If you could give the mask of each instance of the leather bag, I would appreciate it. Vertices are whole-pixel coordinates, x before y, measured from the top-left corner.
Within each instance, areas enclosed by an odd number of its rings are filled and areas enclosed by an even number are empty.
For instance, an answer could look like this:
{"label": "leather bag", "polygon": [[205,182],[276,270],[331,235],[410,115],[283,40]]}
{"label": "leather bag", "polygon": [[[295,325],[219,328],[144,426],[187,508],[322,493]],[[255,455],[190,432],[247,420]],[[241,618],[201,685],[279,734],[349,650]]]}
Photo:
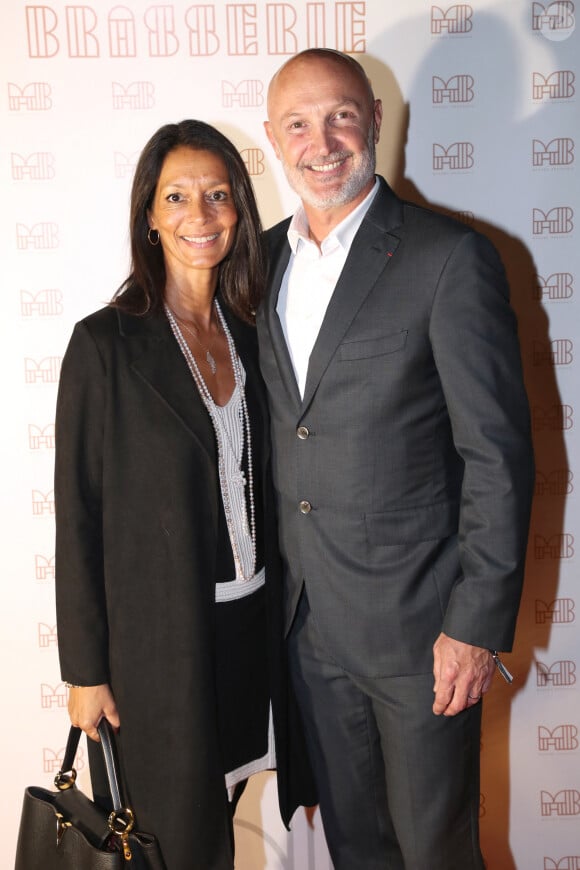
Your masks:
{"label": "leather bag", "polygon": [[113,811],[110,815],[76,787],[76,772],[73,766],[81,732],[79,728],[71,727],[61,768],[54,781],[57,791],[50,791],[41,787],[31,786],[25,789],[16,853],[15,870],[166,870],[158,843],[153,835],[136,831],[133,811],[123,803],[112,728],[104,717],[98,727],[105,764]]}

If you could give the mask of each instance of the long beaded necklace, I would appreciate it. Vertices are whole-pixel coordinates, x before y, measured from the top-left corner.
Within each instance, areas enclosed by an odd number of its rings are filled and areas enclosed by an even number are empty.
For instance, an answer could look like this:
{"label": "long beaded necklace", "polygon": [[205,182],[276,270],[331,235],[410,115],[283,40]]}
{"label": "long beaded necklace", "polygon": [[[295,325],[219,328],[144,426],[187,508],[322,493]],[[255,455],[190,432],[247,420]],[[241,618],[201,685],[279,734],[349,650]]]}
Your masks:
{"label": "long beaded necklace", "polygon": [[[170,309],[173,316],[179,323],[180,327],[184,329],[195,339],[205,352],[205,358],[212,374],[215,375],[217,370],[217,363],[209,347],[206,347],[201,341],[198,334],[188,326],[189,325],[172,310],[174,309]],[[219,331],[219,321],[218,323],[218,333]]]}
{"label": "long beaded necklace", "polygon": [[[212,421],[218,445],[218,470],[225,515],[237,573],[246,582],[255,575],[256,557],[256,531],[250,419],[245,394],[241,365],[229,328],[217,300],[214,301],[215,308],[227,342],[234,378],[235,387],[239,392],[241,404],[242,446],[245,437],[247,456],[250,517],[251,563],[249,572],[244,570],[243,562],[236,534],[225,461],[224,450],[227,448],[235,455],[230,437],[216,409],[216,405],[201,373],[194,356],[185,339],[175,316],[169,306],[165,303],[165,312],[174,335],[185,358],[198,390]],[[246,483],[239,459],[236,463],[239,469],[240,481]]]}

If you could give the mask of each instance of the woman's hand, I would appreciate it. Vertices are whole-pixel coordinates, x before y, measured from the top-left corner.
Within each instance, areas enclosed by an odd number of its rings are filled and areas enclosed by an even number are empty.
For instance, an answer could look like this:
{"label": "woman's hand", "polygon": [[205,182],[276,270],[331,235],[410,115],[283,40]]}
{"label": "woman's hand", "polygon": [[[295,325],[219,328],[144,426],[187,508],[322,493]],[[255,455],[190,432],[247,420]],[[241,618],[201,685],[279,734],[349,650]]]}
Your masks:
{"label": "woman's hand", "polygon": [[71,724],[82,729],[85,734],[93,740],[99,742],[97,727],[103,717],[107,719],[114,729],[119,729],[120,721],[115,701],[108,683],[95,686],[81,687],[70,687],[68,708]]}

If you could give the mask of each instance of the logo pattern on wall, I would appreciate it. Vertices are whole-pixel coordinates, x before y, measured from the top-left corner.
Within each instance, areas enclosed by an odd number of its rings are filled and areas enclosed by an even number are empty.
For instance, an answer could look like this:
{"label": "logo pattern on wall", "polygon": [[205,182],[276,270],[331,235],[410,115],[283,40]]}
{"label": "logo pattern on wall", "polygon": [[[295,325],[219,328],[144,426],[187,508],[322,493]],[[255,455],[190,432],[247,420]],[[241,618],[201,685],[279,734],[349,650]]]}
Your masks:
{"label": "logo pattern on wall", "polygon": [[[490,235],[506,262],[521,339],[523,364],[529,389],[537,470],[526,584],[514,654],[515,687],[493,687],[489,710],[502,709],[484,720],[483,772],[480,817],[489,866],[503,866],[492,850],[509,839],[515,865],[546,870],[580,870],[580,845],[569,836],[580,812],[580,708],[576,658],[579,647],[577,541],[580,511],[573,473],[578,461],[578,344],[577,283],[580,265],[576,225],[580,199],[577,171],[579,39],[574,2],[494,2],[426,4],[419,0],[385,6],[383,0],[262,2],[79,3],[20,4],[7,0],[3,99],[0,112],[5,123],[3,171],[8,269],[4,295],[9,325],[4,362],[12,420],[5,521],[19,525],[6,555],[7,613],[28,617],[3,631],[14,647],[26,643],[25,664],[9,697],[19,698],[19,720],[35,722],[38,749],[30,754],[35,776],[46,773],[48,786],[60,763],[69,694],[59,676],[54,608],[54,405],[63,352],[74,321],[105,303],[126,274],[126,231],[130,183],[141,148],[158,125],[188,116],[213,121],[236,141],[262,204],[279,220],[294,207],[262,128],[270,75],[292,53],[317,44],[349,52],[362,60],[385,107],[384,130],[393,123],[397,98],[410,114],[404,174],[419,199]],[[274,797],[269,797],[251,821],[241,809],[237,830],[259,845],[260,860],[247,859],[252,870],[327,870],[330,866],[320,831],[296,824],[293,835],[278,831]],[[506,789],[500,787],[503,760],[491,746],[505,747]],[[17,824],[11,820],[2,839],[10,845]]]}

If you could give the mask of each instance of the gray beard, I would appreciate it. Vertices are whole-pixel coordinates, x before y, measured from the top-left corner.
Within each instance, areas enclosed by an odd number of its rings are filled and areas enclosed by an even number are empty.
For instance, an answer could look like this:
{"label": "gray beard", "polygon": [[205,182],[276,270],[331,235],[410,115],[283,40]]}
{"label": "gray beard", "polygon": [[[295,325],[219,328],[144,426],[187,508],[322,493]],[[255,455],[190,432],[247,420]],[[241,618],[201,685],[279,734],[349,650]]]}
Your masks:
{"label": "gray beard", "polygon": [[293,168],[282,160],[282,165],[289,184],[302,201],[313,208],[324,210],[347,204],[356,198],[370,180],[374,177],[376,165],[376,151],[374,139],[374,126],[371,126],[367,140],[367,148],[360,156],[360,162],[340,189],[324,193],[314,194],[305,182],[301,171]]}

